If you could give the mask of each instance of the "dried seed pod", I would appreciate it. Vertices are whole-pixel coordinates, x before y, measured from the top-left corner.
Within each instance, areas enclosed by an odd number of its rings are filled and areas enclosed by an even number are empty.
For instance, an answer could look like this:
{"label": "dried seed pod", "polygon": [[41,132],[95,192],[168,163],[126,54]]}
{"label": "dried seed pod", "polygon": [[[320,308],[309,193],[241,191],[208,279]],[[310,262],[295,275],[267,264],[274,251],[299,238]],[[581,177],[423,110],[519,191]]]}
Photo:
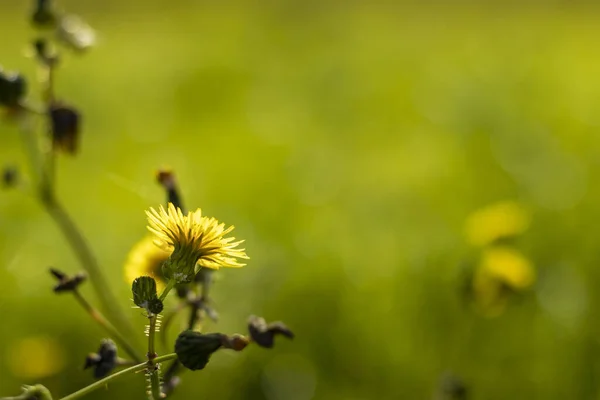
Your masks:
{"label": "dried seed pod", "polygon": [[119,360],[117,356],[117,347],[113,341],[109,339],[104,339],[101,343],[100,347],[96,353],[92,353],[87,356],[85,361],[84,370],[93,367],[94,369],[94,377],[98,379],[106,376],[119,364]]}
{"label": "dried seed pod", "polygon": [[54,268],[50,268],[50,272],[58,281],[57,285],[53,289],[55,293],[60,293],[73,291],[77,289],[86,279],[86,274],[82,272],[76,274],[72,276],[68,276],[68,275]]}
{"label": "dried seed pod", "polygon": [[51,132],[54,150],[63,151],[70,154],[76,154],[78,147],[78,141],[80,129],[81,117],[79,112],[73,107],[63,105],[56,103],[51,106],[49,112],[49,116],[51,124]]}
{"label": "dried seed pod", "polygon": [[57,17],[55,13],[52,9],[50,0],[35,0],[35,7],[31,15],[31,22],[34,26],[42,28],[47,27],[53,27],[57,21]]}
{"label": "dried seed pod", "polygon": [[283,322],[276,322],[267,324],[264,318],[256,316],[250,316],[248,320],[248,329],[252,340],[262,347],[271,348],[274,346],[274,339],[276,335],[282,335],[291,339],[295,336],[293,333]]}
{"label": "dried seed pod", "polygon": [[0,69],[0,105],[11,107],[16,107],[26,94],[27,90],[27,83],[24,77],[18,73],[4,73],[4,75]]}

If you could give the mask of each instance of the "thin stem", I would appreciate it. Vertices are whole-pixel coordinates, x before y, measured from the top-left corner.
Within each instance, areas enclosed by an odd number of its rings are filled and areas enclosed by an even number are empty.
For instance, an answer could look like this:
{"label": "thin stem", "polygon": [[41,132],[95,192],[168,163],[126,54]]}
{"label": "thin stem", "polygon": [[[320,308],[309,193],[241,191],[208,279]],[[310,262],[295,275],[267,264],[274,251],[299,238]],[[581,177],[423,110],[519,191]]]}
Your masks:
{"label": "thin stem", "polygon": [[160,296],[159,298],[161,301],[165,301],[164,300],[168,294],[174,287],[176,283],[175,280],[171,279],[170,279],[167,284]]}
{"label": "thin stem", "polygon": [[[171,364],[163,375],[164,383],[164,391],[167,396],[172,393],[176,385],[176,379],[174,382],[177,373],[181,366],[180,362],[176,358]],[[196,283],[196,296],[200,296],[204,300],[208,299],[209,291],[212,281],[212,271],[204,271],[204,276],[201,282]],[[198,321],[203,319],[199,311],[200,306],[200,302],[194,302],[191,307],[189,320],[188,321],[188,329],[194,329]]]}
{"label": "thin stem", "polygon": [[69,215],[60,203],[53,197],[43,197],[41,200],[46,210],[54,220],[69,243],[82,266],[88,275],[103,309],[116,324],[121,329],[129,336],[134,337],[135,333],[113,294],[100,268],[85,239]]}
{"label": "thin stem", "polygon": [[149,320],[148,343],[148,352],[147,356],[149,361],[152,361],[156,355],[155,348],[155,336],[157,317],[154,313],[149,316]]}
{"label": "thin stem", "polygon": [[106,330],[119,344],[132,359],[137,363],[142,362],[142,359],[138,355],[134,349],[125,338],[107,319],[84,298],[79,291],[75,290],[72,293],[78,302],[94,320]]}
{"label": "thin stem", "polygon": [[149,317],[148,345],[147,362],[147,373],[150,379],[150,394],[154,400],[158,400],[162,398],[161,397],[160,381],[158,376],[158,372],[156,364],[154,360],[156,358],[155,345],[155,335],[157,318],[157,314],[150,314]]}
{"label": "thin stem", "polygon": [[159,374],[158,370],[156,366],[154,366],[152,370],[149,371],[150,377],[150,384],[151,386],[150,391],[151,389],[150,394],[151,395],[153,400],[159,400],[162,398],[161,393]]}
{"label": "thin stem", "polygon": [[[148,366],[146,362],[145,362],[118,372],[105,378],[95,382],[67,396],[58,400],[74,400],[82,397],[83,396],[103,387],[110,382],[116,379],[129,373],[133,373],[145,370]],[[169,354],[157,357],[154,360],[155,363],[159,363],[171,360],[177,358],[177,355],[174,353]]]}

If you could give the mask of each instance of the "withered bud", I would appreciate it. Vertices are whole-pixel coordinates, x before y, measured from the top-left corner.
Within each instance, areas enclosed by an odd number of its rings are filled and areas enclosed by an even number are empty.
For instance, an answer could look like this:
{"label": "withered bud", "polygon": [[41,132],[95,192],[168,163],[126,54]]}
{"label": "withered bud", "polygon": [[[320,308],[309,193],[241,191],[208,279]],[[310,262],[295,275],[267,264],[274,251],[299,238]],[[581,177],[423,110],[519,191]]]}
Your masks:
{"label": "withered bud", "polygon": [[167,194],[167,202],[170,203],[183,210],[184,209],[180,194],[178,189],[176,180],[173,171],[164,168],[156,172],[156,178],[159,184],[166,190]]}
{"label": "withered bud", "polygon": [[119,360],[117,356],[117,347],[113,341],[109,339],[103,339],[100,347],[96,353],[92,353],[87,356],[85,361],[84,368],[85,369],[92,367],[94,368],[94,377],[98,379],[106,376],[119,364]]}
{"label": "withered bud", "polygon": [[81,115],[75,108],[57,103],[54,103],[49,110],[49,116],[51,123],[51,132],[54,150],[62,151],[72,155],[76,154],[78,147],[78,142],[80,130],[81,119]]}
{"label": "withered bud", "polygon": [[275,322],[267,324],[264,318],[252,315],[248,320],[248,329],[252,340],[262,347],[268,348],[272,348],[274,344],[274,339],[276,335],[282,335],[290,339],[295,338],[293,333],[283,322]]}
{"label": "withered bud", "polygon": [[222,340],[222,344],[224,348],[232,349],[236,351],[242,351],[250,343],[250,339],[247,337],[239,334],[235,334],[230,336],[222,335],[221,340]]}
{"label": "withered bud", "polygon": [[223,334],[217,333],[202,334],[191,330],[188,330],[181,333],[176,340],[175,351],[182,365],[191,370],[199,370],[204,368],[209,361],[211,355],[223,346]]}
{"label": "withered bud", "polygon": [[67,292],[76,290],[80,284],[84,282],[87,277],[85,273],[81,272],[76,274],[72,276],[69,276],[62,272],[54,268],[50,268],[50,273],[58,280],[58,284],[54,286],[54,292],[57,293]]}
{"label": "withered bud", "polygon": [[2,185],[6,188],[8,188],[13,187],[17,185],[19,179],[18,170],[14,167],[13,167],[8,166],[3,169],[2,176]]}
{"label": "withered bud", "polygon": [[176,182],[175,177],[173,171],[172,171],[168,169],[164,168],[159,170],[156,173],[156,178],[158,183],[162,186],[166,188],[171,188],[175,186]]}
{"label": "withered bud", "polygon": [[56,23],[57,17],[52,8],[50,0],[35,0],[35,7],[31,15],[31,21],[34,26],[39,27],[52,27]]}
{"label": "withered bud", "polygon": [[0,67],[0,105],[8,107],[17,107],[19,103],[24,97],[27,91],[27,83],[24,77],[18,73],[3,73]]}

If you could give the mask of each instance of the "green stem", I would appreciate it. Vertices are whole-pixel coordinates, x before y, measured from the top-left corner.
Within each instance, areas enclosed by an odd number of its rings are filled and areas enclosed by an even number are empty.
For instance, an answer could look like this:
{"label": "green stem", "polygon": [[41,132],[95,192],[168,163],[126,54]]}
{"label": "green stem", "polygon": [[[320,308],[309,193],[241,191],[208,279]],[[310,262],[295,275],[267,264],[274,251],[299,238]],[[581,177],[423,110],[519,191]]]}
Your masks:
{"label": "green stem", "polygon": [[157,314],[150,314],[149,317],[148,345],[147,362],[147,373],[150,379],[150,395],[152,399],[157,400],[161,399],[160,381],[158,376],[158,372],[155,361],[156,356],[155,347],[155,335],[157,318]]}
{"label": "green stem", "polygon": [[149,318],[149,322],[148,343],[148,354],[147,356],[149,361],[152,361],[156,354],[155,349],[155,336],[157,316],[153,313]]}
{"label": "green stem", "polygon": [[[77,399],[98,389],[105,387],[105,385],[114,380],[129,373],[133,373],[145,370],[148,366],[146,362],[145,362],[118,372],[105,378],[95,382],[90,385],[79,390],[67,396],[58,400],[73,400]],[[154,359],[154,363],[159,363],[178,358],[175,353],[165,355],[161,356]]]}
{"label": "green stem", "polygon": [[142,360],[138,355],[135,350],[128,342],[125,338],[107,319],[84,298],[78,290],[73,290],[73,295],[79,303],[93,319],[107,331],[111,337],[113,337],[129,356],[137,363],[143,362]]}
{"label": "green stem", "polygon": [[69,215],[60,203],[53,197],[43,197],[41,200],[48,214],[53,218],[72,248],[80,263],[88,275],[102,307],[107,314],[116,324],[121,329],[130,337],[135,337],[135,334],[129,322],[111,290],[100,268],[85,239]]}
{"label": "green stem", "polygon": [[160,296],[159,298],[161,301],[165,301],[164,300],[168,294],[174,287],[176,283],[174,279],[170,279],[167,284]]}
{"label": "green stem", "polygon": [[157,368],[153,366],[154,370],[149,371],[150,377],[151,390],[150,394],[151,394],[153,400],[159,400],[163,397],[161,395],[160,384],[159,373]]}

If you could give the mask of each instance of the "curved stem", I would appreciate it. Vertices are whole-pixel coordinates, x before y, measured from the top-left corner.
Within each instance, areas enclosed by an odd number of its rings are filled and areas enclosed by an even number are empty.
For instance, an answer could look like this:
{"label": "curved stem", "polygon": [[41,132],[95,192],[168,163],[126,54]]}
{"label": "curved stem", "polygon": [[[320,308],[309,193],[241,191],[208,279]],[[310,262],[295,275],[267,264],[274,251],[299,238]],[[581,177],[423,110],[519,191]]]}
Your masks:
{"label": "curved stem", "polygon": [[126,331],[127,336],[134,337],[134,332],[128,320],[119,305],[104,276],[101,271],[100,267],[86,241],[73,221],[62,205],[53,196],[46,196],[41,199],[44,206],[49,215],[53,218],[75,253],[80,263],[88,275],[103,309],[116,324],[121,329]]}
{"label": "curved stem", "polygon": [[176,283],[174,279],[170,279],[167,284],[160,296],[159,298],[161,301],[165,301],[164,300],[168,294],[174,287]]}
{"label": "curved stem", "polygon": [[[137,372],[142,371],[147,368],[147,363],[141,363],[129,368],[125,369],[93,383],[92,384],[77,391],[65,397],[58,399],[61,400],[73,400],[77,399],[98,389],[103,387],[110,382],[116,379],[129,373],[133,373]],[[155,363],[159,363],[178,358],[175,353],[165,355],[155,358]]]}
{"label": "curved stem", "polygon": [[78,290],[74,290],[73,294],[79,303],[95,321],[105,329],[119,344],[130,357],[137,363],[142,362],[142,360],[133,348],[119,331],[96,309],[84,298]]}

